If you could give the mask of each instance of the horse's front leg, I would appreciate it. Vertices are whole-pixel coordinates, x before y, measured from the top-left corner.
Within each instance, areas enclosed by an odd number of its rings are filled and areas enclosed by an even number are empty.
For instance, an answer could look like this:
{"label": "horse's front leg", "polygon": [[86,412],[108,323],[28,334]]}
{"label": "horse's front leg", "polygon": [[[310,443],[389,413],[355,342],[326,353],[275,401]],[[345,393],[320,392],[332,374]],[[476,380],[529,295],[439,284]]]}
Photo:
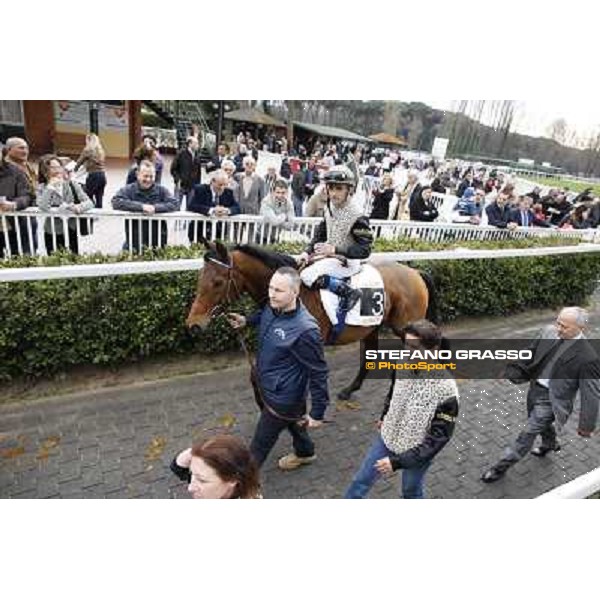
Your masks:
{"label": "horse's front leg", "polygon": [[[367,373],[365,354],[361,354],[361,361],[358,373],[350,385],[342,389],[337,396],[339,400],[344,401],[350,400],[352,393],[359,390],[362,386],[363,382],[366,377]],[[365,350],[378,350],[378,331],[376,328],[364,338]]]}

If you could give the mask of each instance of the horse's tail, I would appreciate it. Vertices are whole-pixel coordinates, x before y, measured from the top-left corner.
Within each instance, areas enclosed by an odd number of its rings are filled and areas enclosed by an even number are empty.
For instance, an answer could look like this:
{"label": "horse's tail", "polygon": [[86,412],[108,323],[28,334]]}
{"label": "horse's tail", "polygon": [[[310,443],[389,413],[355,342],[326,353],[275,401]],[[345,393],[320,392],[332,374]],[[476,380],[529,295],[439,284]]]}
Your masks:
{"label": "horse's tail", "polygon": [[425,282],[428,292],[429,299],[426,314],[426,318],[433,323],[437,325],[440,321],[438,312],[437,293],[434,281],[431,275],[423,271],[419,271],[420,276]]}

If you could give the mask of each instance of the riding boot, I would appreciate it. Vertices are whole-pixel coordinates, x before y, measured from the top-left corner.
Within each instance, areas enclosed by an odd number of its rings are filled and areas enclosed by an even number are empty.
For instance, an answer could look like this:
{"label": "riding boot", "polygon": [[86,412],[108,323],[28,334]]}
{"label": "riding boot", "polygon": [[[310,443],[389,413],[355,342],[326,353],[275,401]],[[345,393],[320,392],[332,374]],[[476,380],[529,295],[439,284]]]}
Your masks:
{"label": "riding boot", "polygon": [[339,296],[340,300],[339,306],[339,310],[345,313],[350,311],[362,297],[362,292],[357,289],[352,289],[349,284],[339,278],[328,275],[320,275],[315,281],[313,285],[313,289],[327,289]]}

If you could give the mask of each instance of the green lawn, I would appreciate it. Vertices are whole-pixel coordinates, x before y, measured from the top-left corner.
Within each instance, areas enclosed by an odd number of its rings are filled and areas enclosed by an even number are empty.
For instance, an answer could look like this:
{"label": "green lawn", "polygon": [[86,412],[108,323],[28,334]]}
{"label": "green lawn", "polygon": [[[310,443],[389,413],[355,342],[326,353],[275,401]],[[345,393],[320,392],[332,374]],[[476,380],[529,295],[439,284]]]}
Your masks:
{"label": "green lawn", "polygon": [[591,187],[595,195],[600,196],[600,184],[593,184],[557,178],[536,178],[529,176],[520,177],[535,184],[557,188],[566,188],[571,191],[579,193]]}

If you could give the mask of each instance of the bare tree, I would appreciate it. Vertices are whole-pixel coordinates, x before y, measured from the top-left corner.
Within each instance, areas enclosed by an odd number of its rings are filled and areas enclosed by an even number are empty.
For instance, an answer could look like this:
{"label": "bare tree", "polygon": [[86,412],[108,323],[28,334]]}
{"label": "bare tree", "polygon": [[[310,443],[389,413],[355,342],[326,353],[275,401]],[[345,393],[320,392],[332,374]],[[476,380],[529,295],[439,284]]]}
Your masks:
{"label": "bare tree", "polygon": [[499,151],[499,155],[503,155],[504,151],[505,151],[509,133],[513,122],[515,111],[515,100],[503,100],[501,111],[501,116],[499,124],[499,129],[501,133],[501,141]]}
{"label": "bare tree", "polygon": [[550,124],[548,131],[550,138],[562,145],[566,143],[568,135],[568,124],[564,118],[559,118],[554,121]]}
{"label": "bare tree", "polygon": [[[383,131],[388,134],[395,135],[397,134],[400,114],[399,103],[395,101],[386,101],[384,106],[383,125]],[[370,133],[376,133],[375,131]]]}
{"label": "bare tree", "polygon": [[289,100],[285,102],[287,109],[287,135],[288,147],[291,148],[293,147],[293,122],[297,120],[301,120],[298,118],[302,111],[302,101],[294,100]]}
{"label": "bare tree", "polygon": [[597,129],[589,135],[585,150],[585,163],[584,172],[588,175],[592,175],[598,167],[600,160],[600,129]]}

